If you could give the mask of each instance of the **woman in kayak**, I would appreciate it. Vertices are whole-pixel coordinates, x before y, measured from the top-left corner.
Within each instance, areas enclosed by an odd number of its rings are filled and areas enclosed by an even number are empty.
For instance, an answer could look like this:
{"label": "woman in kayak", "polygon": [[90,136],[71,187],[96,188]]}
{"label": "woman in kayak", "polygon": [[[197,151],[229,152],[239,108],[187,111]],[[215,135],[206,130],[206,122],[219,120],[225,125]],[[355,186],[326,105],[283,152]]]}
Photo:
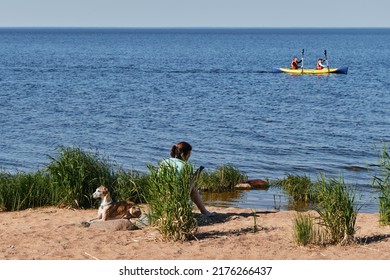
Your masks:
{"label": "woman in kayak", "polygon": [[291,69],[298,69],[299,65],[302,61],[301,59],[299,62],[297,57],[294,57],[291,63]]}

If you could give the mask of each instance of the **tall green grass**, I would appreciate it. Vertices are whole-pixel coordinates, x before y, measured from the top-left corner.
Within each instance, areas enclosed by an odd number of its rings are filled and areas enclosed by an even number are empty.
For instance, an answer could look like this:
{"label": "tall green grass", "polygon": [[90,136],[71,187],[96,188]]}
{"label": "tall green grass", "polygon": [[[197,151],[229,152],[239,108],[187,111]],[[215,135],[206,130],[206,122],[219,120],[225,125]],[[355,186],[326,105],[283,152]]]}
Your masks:
{"label": "tall green grass", "polygon": [[190,200],[190,191],[189,187],[192,179],[193,169],[191,165],[186,164],[179,176],[175,167],[167,165],[161,165],[157,167],[149,165],[150,175],[149,182],[145,196],[146,201],[149,207],[149,222],[156,227],[162,235],[163,239],[168,240],[187,240],[193,237],[197,230],[197,222],[192,211],[192,204]]}
{"label": "tall green grass", "polygon": [[226,165],[219,166],[216,170],[209,172],[205,171],[202,173],[198,182],[198,187],[200,190],[216,192],[232,190],[237,184],[247,181],[249,179],[245,173],[239,171],[237,168],[230,164]]}
{"label": "tall green grass", "polygon": [[60,204],[76,207],[88,208],[93,206],[94,202],[91,196],[97,186],[102,185],[109,187],[114,183],[115,179],[113,168],[108,159],[102,156],[97,152],[91,152],[85,151],[78,147],[62,147],[58,149],[59,153],[58,157],[51,157],[51,163],[47,166],[47,170],[50,174],[51,184],[57,196],[56,199]]}
{"label": "tall green grass", "polygon": [[310,244],[323,246],[330,243],[329,231],[321,223],[321,219],[312,216],[311,214],[298,212],[293,222],[293,237],[296,243],[301,246],[305,246]]}
{"label": "tall green grass", "polygon": [[313,182],[311,180],[308,176],[304,175],[287,174],[286,177],[275,181],[273,184],[279,185],[295,202],[314,203],[317,199]]}
{"label": "tall green grass", "polygon": [[[322,245],[328,243],[346,245],[354,242],[355,227],[357,215],[359,210],[358,206],[355,204],[356,190],[347,185],[342,178],[327,178],[321,175],[316,182],[309,184],[309,180],[303,179],[304,185],[295,182],[301,182],[301,177],[292,179],[288,180],[289,184],[294,181],[293,187],[289,188],[295,195],[295,199],[309,200],[314,202],[313,207],[318,214],[317,222],[315,225],[310,217],[298,214],[294,222],[294,238],[299,245],[305,245],[310,243]],[[303,186],[302,189],[295,186]]]}
{"label": "tall green grass", "polygon": [[[31,173],[18,172],[13,174],[5,171],[0,171],[0,211],[12,211],[41,206],[52,206],[84,208],[97,207],[99,202],[92,199],[92,194],[99,185],[104,185],[110,189],[112,197],[116,200],[131,200],[138,203],[144,203],[150,174],[134,171],[126,171],[118,165],[114,164],[105,156],[97,152],[83,150],[79,147],[59,147],[54,155],[49,156],[50,162],[41,170]],[[247,180],[247,176],[231,165],[219,167],[216,171],[200,175],[203,179],[203,190],[212,190],[216,191],[229,190],[238,183]]]}
{"label": "tall green grass", "polygon": [[289,209],[293,209],[299,211],[310,209],[312,209],[315,204],[317,200],[316,190],[314,186],[315,184],[309,177],[305,175],[287,174],[284,178],[275,180],[270,185],[279,187],[288,195],[289,199]]}
{"label": "tall green grass", "polygon": [[17,172],[15,175],[5,171],[0,171],[0,210],[7,211],[22,210],[28,208],[42,206],[50,206],[90,208],[98,205],[98,201],[92,199],[92,194],[99,185],[104,185],[110,189],[112,197],[116,200],[125,200],[129,199],[135,202],[143,202],[143,193],[148,181],[148,175],[143,173],[132,171],[127,172],[111,163],[108,158],[96,152],[85,151],[78,147],[60,147],[56,156],[50,156],[50,163],[43,169],[33,173],[29,173]]}
{"label": "tall green grass", "polygon": [[145,202],[144,198],[146,189],[148,185],[149,175],[145,173],[137,171],[129,170],[131,171],[125,171],[122,168],[115,172],[116,179],[112,186],[112,195],[118,200],[126,200],[130,198],[133,201],[137,203],[141,203]]}
{"label": "tall green grass", "polygon": [[293,227],[294,239],[297,244],[303,246],[305,246],[313,242],[314,231],[314,227],[312,218],[308,215],[301,213],[298,212],[297,216],[295,217]]}
{"label": "tall green grass", "polygon": [[374,166],[379,167],[380,175],[374,175],[373,186],[378,189],[379,195],[379,207],[380,223],[383,225],[390,225],[390,156],[387,148],[386,143],[383,143],[383,147],[381,153],[379,157],[379,163]]}
{"label": "tall green grass", "polygon": [[2,171],[0,174],[0,210],[4,211],[17,210],[42,206],[50,204],[55,198],[50,185],[50,180],[48,175],[42,172],[38,172],[30,174],[19,172],[15,175]]}
{"label": "tall green grass", "polygon": [[343,178],[336,179],[334,178],[326,178],[322,175],[316,184],[317,198],[319,202],[316,210],[320,217],[321,222],[328,232],[329,234],[329,239],[331,243],[339,243],[343,245],[348,244],[354,241],[355,227],[357,215],[359,209],[355,204],[355,198],[356,192],[347,185],[344,182]]}

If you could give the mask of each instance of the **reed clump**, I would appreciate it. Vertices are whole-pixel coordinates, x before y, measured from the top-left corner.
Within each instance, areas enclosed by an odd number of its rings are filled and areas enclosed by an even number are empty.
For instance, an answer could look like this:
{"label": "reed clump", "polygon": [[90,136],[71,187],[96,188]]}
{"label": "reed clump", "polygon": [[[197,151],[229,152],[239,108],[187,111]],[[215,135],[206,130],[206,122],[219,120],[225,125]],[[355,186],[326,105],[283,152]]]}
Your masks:
{"label": "reed clump", "polygon": [[320,218],[316,217],[309,213],[303,212],[298,212],[293,222],[293,239],[299,246],[316,245],[324,246],[330,242],[328,231],[320,223]]}
{"label": "reed clump", "polygon": [[189,164],[185,164],[179,175],[175,166],[165,165],[163,164],[157,167],[149,165],[150,174],[149,181],[145,195],[145,199],[148,205],[149,209],[148,215],[150,224],[156,227],[161,234],[164,240],[187,240],[194,237],[198,228],[196,219],[192,211],[192,203],[190,200],[190,186],[193,174],[193,167]]}
{"label": "reed clump", "polygon": [[[299,213],[294,222],[294,238],[299,245],[314,244],[320,245],[331,244],[336,244],[347,245],[354,242],[355,227],[357,215],[359,210],[355,203],[355,191],[345,184],[343,178],[327,178],[321,175],[317,181],[312,184],[311,188],[314,195],[311,199],[316,202],[313,207],[317,213],[318,217],[312,218]],[[312,222],[316,219],[316,223]]]}
{"label": "reed clump", "polygon": [[36,207],[44,206],[50,204],[55,199],[50,184],[50,179],[48,175],[40,171],[30,174],[20,172],[13,174],[2,171],[0,174],[0,211],[19,210]]}
{"label": "reed clump", "polygon": [[60,204],[75,207],[89,208],[93,206],[95,202],[91,196],[98,185],[111,186],[115,180],[114,170],[108,159],[104,157],[97,152],[91,152],[85,151],[78,147],[61,147],[58,149],[59,155],[55,157],[50,156],[51,162],[46,168],[50,177],[52,187],[56,195],[56,201]]}
{"label": "reed clump", "polygon": [[390,225],[390,155],[389,155],[386,143],[383,143],[383,147],[381,153],[379,157],[379,163],[373,166],[379,167],[380,175],[374,175],[373,186],[378,190],[379,196],[378,195],[379,202],[379,212],[380,218],[379,222],[383,225]]}
{"label": "reed clump", "polygon": [[315,209],[319,215],[320,221],[327,231],[329,235],[329,239],[331,243],[338,243],[342,245],[346,245],[354,242],[355,227],[357,215],[359,210],[355,203],[355,198],[356,194],[355,191],[345,184],[343,178],[326,178],[322,175],[316,185],[318,204]]}
{"label": "reed clump", "polygon": [[297,244],[303,246],[305,246],[313,242],[313,235],[314,237],[313,231],[314,227],[312,218],[309,215],[301,213],[298,212],[298,213],[294,220],[293,227],[294,239]]}
{"label": "reed clump", "polygon": [[[55,155],[48,156],[50,161],[43,169],[32,173],[17,172],[12,174],[4,170],[0,170],[0,211],[9,211],[22,210],[27,208],[45,206],[52,206],[82,208],[96,208],[99,201],[92,199],[92,194],[99,185],[104,185],[110,189],[112,195],[115,200],[131,200],[138,203],[144,203],[150,175],[146,172],[128,171],[113,163],[105,156],[96,151],[87,151],[77,147],[58,147]],[[247,180],[247,176],[231,165],[223,165],[215,171],[200,176],[202,190],[209,191],[216,191],[231,190],[236,184]]]}
{"label": "reed clump", "polygon": [[204,171],[200,176],[198,183],[198,189],[205,191],[210,191],[215,192],[228,191],[232,190],[237,184],[244,182],[248,180],[248,176],[244,173],[239,171],[237,168],[230,164],[226,165],[223,165],[214,170],[210,172]]}
{"label": "reed clump", "polygon": [[144,199],[145,195],[144,193],[148,184],[149,176],[146,172],[133,171],[135,170],[126,171],[121,168],[115,172],[115,180],[112,186],[112,193],[114,197],[118,200],[125,200],[129,199],[137,203],[144,203],[145,201]]}
{"label": "reed clump", "polygon": [[50,162],[44,169],[31,173],[17,172],[13,174],[5,171],[0,171],[0,211],[9,211],[22,210],[28,208],[46,206],[89,208],[97,206],[98,201],[92,199],[92,194],[99,185],[104,185],[110,188],[112,192],[112,196],[117,200],[125,200],[129,199],[138,203],[143,202],[143,191],[147,183],[148,175],[140,172],[131,171],[127,172],[120,168],[114,169],[115,165],[111,163],[108,159],[97,152],[93,152],[85,151],[77,147],[59,147],[57,156],[49,156]]}
{"label": "reed clump", "polygon": [[284,192],[288,194],[292,201],[292,208],[298,210],[313,205],[317,202],[317,196],[316,191],[315,184],[309,177],[305,175],[287,174],[284,178],[276,180],[271,184],[280,187]]}

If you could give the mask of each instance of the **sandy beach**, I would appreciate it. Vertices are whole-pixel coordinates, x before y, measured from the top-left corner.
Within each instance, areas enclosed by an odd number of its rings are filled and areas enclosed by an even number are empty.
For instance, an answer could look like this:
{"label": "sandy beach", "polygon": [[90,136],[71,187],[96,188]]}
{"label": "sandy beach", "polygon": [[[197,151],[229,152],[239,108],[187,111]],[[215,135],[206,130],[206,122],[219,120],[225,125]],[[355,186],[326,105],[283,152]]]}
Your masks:
{"label": "sandy beach", "polygon": [[280,260],[390,260],[390,226],[380,226],[378,222],[379,215],[359,213],[356,225],[359,243],[347,246],[334,245],[325,247],[313,246],[301,247],[296,245],[293,240],[293,229],[292,224],[296,213],[292,211],[274,212],[257,210],[257,232],[253,232],[254,219],[252,209],[222,208],[209,208],[218,214],[210,219],[200,221],[199,231],[197,235],[197,240],[182,242],[162,241],[160,235],[156,229],[149,227],[133,230],[127,230],[119,227],[81,227],[81,222],[92,218],[96,215],[96,210],[61,209],[52,207],[12,212],[0,212],[0,260],[7,260],[160,260],[253,260],[257,259]]}

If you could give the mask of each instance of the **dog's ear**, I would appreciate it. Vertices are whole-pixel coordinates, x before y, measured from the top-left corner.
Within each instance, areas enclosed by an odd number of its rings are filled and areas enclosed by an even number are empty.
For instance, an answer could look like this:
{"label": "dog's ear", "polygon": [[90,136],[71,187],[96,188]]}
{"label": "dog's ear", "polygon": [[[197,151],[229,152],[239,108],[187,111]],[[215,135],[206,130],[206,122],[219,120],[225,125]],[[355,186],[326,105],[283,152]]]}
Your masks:
{"label": "dog's ear", "polygon": [[102,186],[102,192],[106,194],[107,192],[108,194],[108,188],[107,188],[104,186]]}

